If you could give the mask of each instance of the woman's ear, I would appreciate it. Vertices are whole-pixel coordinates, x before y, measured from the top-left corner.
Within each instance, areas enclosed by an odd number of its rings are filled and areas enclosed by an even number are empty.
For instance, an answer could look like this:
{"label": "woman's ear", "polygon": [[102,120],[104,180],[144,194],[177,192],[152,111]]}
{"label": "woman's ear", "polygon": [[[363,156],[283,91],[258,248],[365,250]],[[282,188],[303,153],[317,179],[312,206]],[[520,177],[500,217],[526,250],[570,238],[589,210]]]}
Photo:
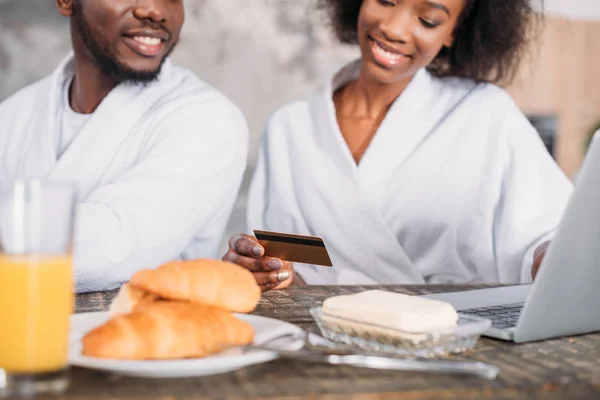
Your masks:
{"label": "woman's ear", "polygon": [[57,8],[61,15],[62,15],[66,17],[71,17],[73,14],[74,8],[73,4],[75,0],[56,0],[56,4]]}

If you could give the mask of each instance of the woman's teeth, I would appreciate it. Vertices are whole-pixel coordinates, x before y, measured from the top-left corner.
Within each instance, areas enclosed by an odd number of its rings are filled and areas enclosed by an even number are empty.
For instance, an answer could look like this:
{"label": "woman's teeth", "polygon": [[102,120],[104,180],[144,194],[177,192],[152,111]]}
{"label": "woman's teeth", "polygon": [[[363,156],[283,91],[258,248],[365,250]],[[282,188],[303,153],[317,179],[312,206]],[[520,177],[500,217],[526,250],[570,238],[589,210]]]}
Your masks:
{"label": "woman's teeth", "polygon": [[390,64],[395,64],[407,57],[402,54],[393,53],[383,49],[377,42],[373,41],[372,47],[375,54],[381,59],[386,62]]}
{"label": "woman's teeth", "polygon": [[376,42],[375,44],[375,50],[381,55],[392,60],[399,60],[402,56],[402,55],[389,52],[380,47]]}
{"label": "woman's teeth", "polygon": [[161,43],[161,39],[157,38],[139,36],[135,36],[133,39],[138,42],[144,44],[154,46],[158,45]]}

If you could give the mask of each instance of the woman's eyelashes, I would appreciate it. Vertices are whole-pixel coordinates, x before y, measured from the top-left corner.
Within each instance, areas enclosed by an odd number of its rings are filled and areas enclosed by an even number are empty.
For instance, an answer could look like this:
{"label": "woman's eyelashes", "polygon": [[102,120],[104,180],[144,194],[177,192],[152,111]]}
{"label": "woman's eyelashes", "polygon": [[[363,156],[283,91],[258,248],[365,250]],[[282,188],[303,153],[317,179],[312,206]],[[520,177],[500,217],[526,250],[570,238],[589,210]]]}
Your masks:
{"label": "woman's eyelashes", "polygon": [[[426,18],[420,17],[419,18],[420,23],[426,28],[429,29],[434,29],[438,27],[442,23],[430,18]],[[396,6],[396,2],[389,0],[377,0],[379,4],[385,7],[392,7]]]}
{"label": "woman's eyelashes", "polygon": [[428,29],[433,29],[438,27],[442,23],[424,18],[419,18],[420,21],[423,26]]}

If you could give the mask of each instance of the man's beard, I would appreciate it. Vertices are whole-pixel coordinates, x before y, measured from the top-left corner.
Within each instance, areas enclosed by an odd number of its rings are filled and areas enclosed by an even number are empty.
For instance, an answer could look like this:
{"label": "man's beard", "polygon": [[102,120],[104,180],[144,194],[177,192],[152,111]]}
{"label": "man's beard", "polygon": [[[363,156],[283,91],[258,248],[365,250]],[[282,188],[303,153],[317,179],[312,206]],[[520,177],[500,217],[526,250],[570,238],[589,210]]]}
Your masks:
{"label": "man's beard", "polygon": [[96,39],[90,25],[86,20],[82,11],[80,1],[74,3],[75,10],[73,16],[76,28],[81,37],[84,47],[92,56],[93,60],[104,74],[114,79],[119,83],[123,83],[135,85],[139,84],[146,85],[157,80],[160,74],[163,64],[174,48],[174,45],[163,58],[158,68],[152,71],[137,71],[121,63],[112,56],[107,49],[100,44]]}

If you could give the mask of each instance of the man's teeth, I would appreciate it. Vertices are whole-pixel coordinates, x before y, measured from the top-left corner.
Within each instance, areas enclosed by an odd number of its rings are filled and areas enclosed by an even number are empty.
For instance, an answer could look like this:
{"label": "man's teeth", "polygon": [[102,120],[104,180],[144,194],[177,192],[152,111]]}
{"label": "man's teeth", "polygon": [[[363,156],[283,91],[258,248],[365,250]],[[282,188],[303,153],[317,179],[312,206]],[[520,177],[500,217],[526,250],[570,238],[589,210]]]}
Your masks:
{"label": "man's teeth", "polygon": [[134,39],[136,41],[143,44],[155,46],[160,44],[161,43],[161,39],[157,38],[147,37],[139,36],[135,36]]}
{"label": "man's teeth", "polygon": [[389,52],[380,47],[377,43],[375,43],[374,50],[380,55],[391,60],[392,61],[396,61],[400,60],[403,56],[402,54],[397,54]]}

